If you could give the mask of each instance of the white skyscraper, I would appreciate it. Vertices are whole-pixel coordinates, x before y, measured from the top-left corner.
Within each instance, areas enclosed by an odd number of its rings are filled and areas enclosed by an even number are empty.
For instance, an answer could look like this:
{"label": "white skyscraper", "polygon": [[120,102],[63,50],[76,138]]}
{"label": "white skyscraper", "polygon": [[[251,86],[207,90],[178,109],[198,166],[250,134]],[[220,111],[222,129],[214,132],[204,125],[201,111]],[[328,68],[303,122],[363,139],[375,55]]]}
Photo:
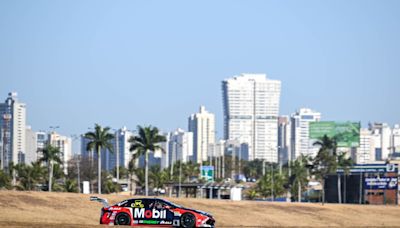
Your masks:
{"label": "white skyscraper", "polygon": [[161,147],[164,150],[162,154],[161,155],[161,163],[160,165],[161,169],[165,169],[165,168],[169,167],[170,163],[170,146],[169,148],[170,142],[170,138],[169,140],[170,134],[164,134],[166,141],[164,142],[159,143]]}
{"label": "white skyscraper", "polygon": [[375,148],[374,141],[375,143],[374,137],[369,129],[360,129],[360,145],[356,150],[356,154],[352,156],[356,164],[364,164],[369,163],[375,161]]}
{"label": "white skyscraper", "polygon": [[61,135],[55,132],[51,132],[48,137],[49,142],[51,146],[57,147],[60,151],[60,157],[63,162],[63,167],[64,173],[67,173],[67,166],[68,162],[72,157],[72,140],[70,137],[64,136]]}
{"label": "white skyscraper", "polygon": [[27,126],[26,129],[26,140],[25,159],[25,163],[27,164],[31,164],[32,162],[36,162],[38,157],[37,135],[30,126]]}
{"label": "white skyscraper", "polygon": [[10,162],[13,162],[14,164],[23,163],[25,155],[26,139],[25,132],[26,134],[26,106],[24,103],[20,103],[17,98],[17,93],[13,92],[9,93],[5,103],[0,103],[0,140],[2,143],[2,149],[0,152],[1,168],[7,168]]}
{"label": "white skyscraper", "polygon": [[369,126],[369,129],[372,133],[374,142],[375,150],[375,160],[378,161],[386,160],[389,156],[391,152],[392,144],[392,130],[388,124],[384,123],[374,123]]}
{"label": "white skyscraper", "polygon": [[189,131],[193,133],[194,156],[194,160],[199,163],[202,163],[202,161],[206,161],[208,156],[209,156],[208,151],[209,145],[215,143],[215,115],[207,111],[204,106],[201,106],[199,113],[192,114],[189,118]]}
{"label": "white skyscraper", "polygon": [[321,117],[321,113],[313,111],[313,110],[305,108],[301,108],[300,110],[292,114],[291,119],[291,159],[294,160],[301,155],[305,155],[313,157],[317,155],[319,148],[313,145],[314,141],[309,139],[309,122],[316,122],[320,121]]}
{"label": "white skyscraper", "polygon": [[222,82],[224,113],[224,138],[227,140],[236,140],[247,143],[249,147],[249,160],[258,159],[264,159],[270,162],[278,162],[277,143],[277,133],[280,95],[281,87],[281,81],[268,79],[265,74],[242,74],[239,76],[235,76]]}
{"label": "white skyscraper", "polygon": [[392,146],[391,151],[396,153],[397,155],[400,151],[400,125],[396,124],[392,130]]}
{"label": "white skyscraper", "polygon": [[171,162],[174,163],[177,161],[181,161],[184,163],[188,162],[193,156],[194,155],[193,150],[193,133],[191,132],[187,132],[181,129],[177,129],[176,131],[170,133],[168,139],[169,137],[169,150],[168,157],[169,165],[171,165]]}

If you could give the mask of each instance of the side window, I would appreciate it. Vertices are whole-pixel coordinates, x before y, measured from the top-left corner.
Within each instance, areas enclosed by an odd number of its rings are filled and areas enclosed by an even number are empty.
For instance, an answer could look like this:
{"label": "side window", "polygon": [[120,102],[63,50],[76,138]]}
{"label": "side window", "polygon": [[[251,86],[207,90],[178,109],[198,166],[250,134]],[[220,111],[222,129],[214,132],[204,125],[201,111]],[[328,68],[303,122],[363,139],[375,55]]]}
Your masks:
{"label": "side window", "polygon": [[170,208],[170,205],[163,201],[158,200],[155,202],[155,206],[154,208],[159,210],[163,209],[167,209]]}

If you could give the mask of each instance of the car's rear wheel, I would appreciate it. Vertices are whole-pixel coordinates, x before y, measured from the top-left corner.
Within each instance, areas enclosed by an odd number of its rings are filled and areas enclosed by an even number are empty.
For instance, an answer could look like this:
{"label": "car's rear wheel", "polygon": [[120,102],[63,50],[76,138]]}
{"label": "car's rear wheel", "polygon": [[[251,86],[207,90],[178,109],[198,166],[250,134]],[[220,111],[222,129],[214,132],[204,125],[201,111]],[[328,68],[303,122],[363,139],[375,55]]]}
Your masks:
{"label": "car's rear wheel", "polygon": [[195,226],[196,219],[194,215],[191,213],[184,213],[181,217],[180,221],[181,225],[182,228],[194,228]]}
{"label": "car's rear wheel", "polygon": [[131,221],[130,216],[126,213],[118,213],[116,216],[115,221],[115,225],[131,225]]}

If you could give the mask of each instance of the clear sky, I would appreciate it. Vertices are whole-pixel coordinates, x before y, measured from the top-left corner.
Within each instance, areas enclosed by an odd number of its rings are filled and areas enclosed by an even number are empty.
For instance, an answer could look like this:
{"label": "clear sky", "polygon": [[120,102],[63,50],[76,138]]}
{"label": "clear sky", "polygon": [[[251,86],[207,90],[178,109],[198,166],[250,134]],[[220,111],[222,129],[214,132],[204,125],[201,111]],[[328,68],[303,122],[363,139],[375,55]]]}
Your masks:
{"label": "clear sky", "polygon": [[364,126],[370,121],[400,123],[399,89],[400,79],[400,1],[357,0],[273,1],[223,0],[199,1],[158,1],[146,0],[108,1],[0,0],[0,99],[4,101],[9,91],[17,91],[21,100],[27,104],[28,122],[35,130],[48,130],[49,126],[60,125],[59,131],[66,135],[83,133],[96,122],[114,128],[125,126],[131,129],[140,124],[152,124],[167,132],[178,127],[187,129],[187,117],[198,110],[201,104],[216,114],[218,135],[222,136],[222,103],[221,80],[243,72],[256,73],[266,73],[269,78],[282,80],[281,114],[288,115],[300,107],[308,107],[321,112],[324,120],[343,120],[362,121]]}

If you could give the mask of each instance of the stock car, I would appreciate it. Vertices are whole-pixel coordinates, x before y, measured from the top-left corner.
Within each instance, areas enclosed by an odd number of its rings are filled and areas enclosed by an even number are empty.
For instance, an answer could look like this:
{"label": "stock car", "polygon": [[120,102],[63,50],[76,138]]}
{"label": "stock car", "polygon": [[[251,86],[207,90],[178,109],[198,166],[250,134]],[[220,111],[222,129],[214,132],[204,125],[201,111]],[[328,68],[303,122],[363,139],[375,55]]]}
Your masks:
{"label": "stock car", "polygon": [[89,200],[103,203],[103,208],[101,209],[100,224],[117,225],[144,226],[171,227],[193,228],[196,227],[214,227],[215,221],[211,214],[202,211],[186,208],[165,200],[157,198],[146,198],[128,199],[111,206],[109,205],[107,200],[92,195]]}

